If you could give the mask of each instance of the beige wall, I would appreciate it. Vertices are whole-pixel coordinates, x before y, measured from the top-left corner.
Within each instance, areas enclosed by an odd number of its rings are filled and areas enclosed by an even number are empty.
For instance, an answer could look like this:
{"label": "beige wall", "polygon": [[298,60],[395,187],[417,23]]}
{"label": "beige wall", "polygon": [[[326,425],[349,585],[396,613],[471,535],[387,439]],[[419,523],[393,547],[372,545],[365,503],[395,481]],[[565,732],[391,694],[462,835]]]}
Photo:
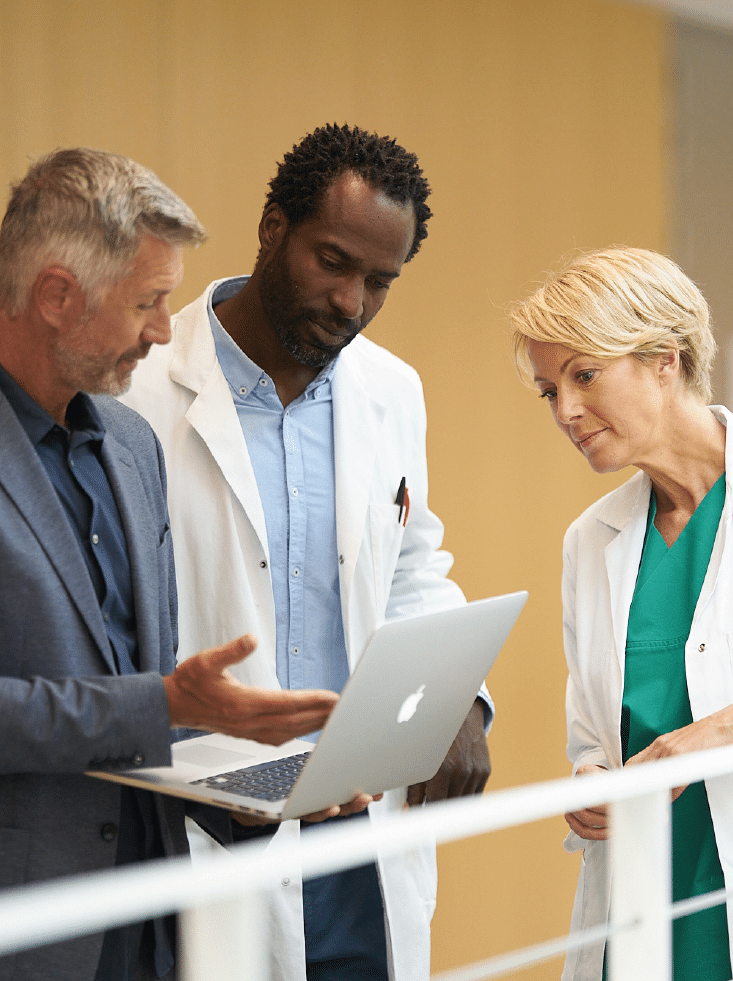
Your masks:
{"label": "beige wall", "polygon": [[[0,182],[23,173],[28,159],[57,145],[88,144],[124,152],[148,164],[187,199],[210,231],[212,241],[190,257],[175,307],[194,297],[211,278],[250,270],[255,254],[257,220],[275,160],[307,131],[326,121],[348,121],[392,135],[419,154],[434,190],[430,237],[414,263],[407,267],[370,335],[413,363],[423,375],[428,405],[432,505],[447,524],[447,545],[456,555],[454,574],[470,598],[526,586],[531,599],[490,680],[499,713],[490,741],[494,766],[493,789],[565,775],[563,697],[565,673],[560,634],[559,582],[562,532],[581,509],[620,479],[595,477],[551,424],[548,409],[518,383],[510,364],[504,308],[568,250],[621,242],[661,249],[665,246],[664,20],[656,14],[602,0],[269,0],[258,4],[242,0],[0,0]],[[561,852],[564,822],[560,819],[440,849],[441,885],[434,934],[434,967],[439,969],[561,934],[567,929],[578,860]],[[559,976],[555,963],[520,975],[531,980]]]}

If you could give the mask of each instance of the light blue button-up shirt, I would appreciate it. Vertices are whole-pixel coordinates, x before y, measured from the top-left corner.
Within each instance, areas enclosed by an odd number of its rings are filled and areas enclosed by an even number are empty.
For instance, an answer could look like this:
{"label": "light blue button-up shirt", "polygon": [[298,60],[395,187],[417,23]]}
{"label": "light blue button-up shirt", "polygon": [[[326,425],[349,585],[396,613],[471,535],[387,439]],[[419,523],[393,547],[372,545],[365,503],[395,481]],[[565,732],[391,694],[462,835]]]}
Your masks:
{"label": "light blue button-up shirt", "polygon": [[239,291],[247,280],[242,277],[222,283],[209,297],[209,314],[219,362],[227,381],[246,440],[265,516],[276,618],[277,676],[283,689],[329,689],[340,693],[349,675],[342,617],[336,532],[334,440],[333,433],[331,383],[335,362],[324,368],[301,396],[283,409],[272,379],[246,356],[221,326],[212,307]]}

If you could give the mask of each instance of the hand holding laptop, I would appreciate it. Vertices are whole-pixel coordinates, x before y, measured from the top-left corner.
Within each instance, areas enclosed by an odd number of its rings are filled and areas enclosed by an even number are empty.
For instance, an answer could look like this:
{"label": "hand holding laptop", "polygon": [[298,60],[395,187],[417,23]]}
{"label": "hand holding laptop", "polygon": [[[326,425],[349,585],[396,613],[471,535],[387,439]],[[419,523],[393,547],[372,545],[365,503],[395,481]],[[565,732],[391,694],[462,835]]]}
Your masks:
{"label": "hand holding laptop", "polygon": [[410,785],[407,791],[406,807],[418,806],[423,804],[482,793],[491,773],[491,765],[484,726],[484,704],[482,700],[476,699],[440,768],[433,778],[423,783]]}
{"label": "hand holding laptop", "polygon": [[[383,794],[379,793],[372,796],[363,793],[355,796],[353,800],[346,804],[331,806],[323,810],[301,816],[299,820],[310,823],[318,823],[337,816],[343,817],[364,811],[371,803],[382,799]],[[233,811],[229,815],[243,826],[261,826],[274,823],[272,819],[250,814]]]}
{"label": "hand holding laptop", "polygon": [[168,700],[171,727],[189,727],[275,745],[322,728],[339,698],[335,693],[328,691],[284,691],[263,689],[244,685],[235,679],[227,669],[251,654],[256,647],[256,640],[250,633],[219,647],[200,652],[180,663],[172,674],[163,679]]}

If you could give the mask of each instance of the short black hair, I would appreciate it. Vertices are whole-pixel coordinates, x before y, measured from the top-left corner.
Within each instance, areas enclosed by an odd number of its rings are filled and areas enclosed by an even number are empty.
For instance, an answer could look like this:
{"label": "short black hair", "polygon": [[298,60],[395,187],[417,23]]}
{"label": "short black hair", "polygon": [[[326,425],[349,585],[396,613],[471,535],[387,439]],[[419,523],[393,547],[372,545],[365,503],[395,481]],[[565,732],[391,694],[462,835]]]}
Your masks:
{"label": "short black hair", "polygon": [[401,205],[413,205],[416,221],[416,230],[411,248],[405,260],[409,263],[427,236],[426,222],[433,214],[425,202],[430,193],[430,188],[415,155],[407,151],[393,139],[368,133],[360,128],[327,124],[308,135],[287,154],[278,166],[277,174],[269,183],[270,190],[266,199],[265,208],[274,203],[280,206],[291,226],[297,227],[317,214],[323,194],[343,173],[354,172],[370,185]]}

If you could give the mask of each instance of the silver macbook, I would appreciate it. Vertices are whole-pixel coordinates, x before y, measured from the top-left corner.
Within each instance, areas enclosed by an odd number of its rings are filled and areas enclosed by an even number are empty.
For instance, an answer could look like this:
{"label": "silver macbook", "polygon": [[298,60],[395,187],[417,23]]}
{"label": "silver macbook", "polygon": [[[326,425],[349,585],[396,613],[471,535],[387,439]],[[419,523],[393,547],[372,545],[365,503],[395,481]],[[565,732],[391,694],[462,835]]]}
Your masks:
{"label": "silver macbook", "polygon": [[277,748],[213,733],[173,744],[173,766],[119,771],[90,771],[91,776],[191,799],[277,821],[297,817],[350,801],[357,793],[373,794],[430,780],[439,769],[476,696],[528,597],[526,591],[475,601],[454,609],[386,622],[374,634],[315,744],[295,739]]}

